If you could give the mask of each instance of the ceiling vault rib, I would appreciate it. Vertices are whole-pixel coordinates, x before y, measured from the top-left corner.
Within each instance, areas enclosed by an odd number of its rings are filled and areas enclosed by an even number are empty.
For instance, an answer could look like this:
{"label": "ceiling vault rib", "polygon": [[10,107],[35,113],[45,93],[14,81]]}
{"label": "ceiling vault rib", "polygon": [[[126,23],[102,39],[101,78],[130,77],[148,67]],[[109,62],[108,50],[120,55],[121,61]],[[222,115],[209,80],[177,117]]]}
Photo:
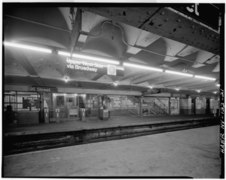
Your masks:
{"label": "ceiling vault rib", "polygon": [[75,12],[74,13],[74,8],[71,8],[72,22],[71,40],[70,49],[71,55],[73,52],[75,47],[78,42],[78,40],[80,33],[82,21],[82,10],[79,8],[77,8],[76,15],[74,14]]}
{"label": "ceiling vault rib", "polygon": [[20,17],[16,17],[11,15],[4,15],[7,17],[15,19],[26,22],[35,24],[39,25],[53,29],[66,32],[69,33],[72,31],[65,29],[54,26],[39,22],[31,20],[25,19]]}

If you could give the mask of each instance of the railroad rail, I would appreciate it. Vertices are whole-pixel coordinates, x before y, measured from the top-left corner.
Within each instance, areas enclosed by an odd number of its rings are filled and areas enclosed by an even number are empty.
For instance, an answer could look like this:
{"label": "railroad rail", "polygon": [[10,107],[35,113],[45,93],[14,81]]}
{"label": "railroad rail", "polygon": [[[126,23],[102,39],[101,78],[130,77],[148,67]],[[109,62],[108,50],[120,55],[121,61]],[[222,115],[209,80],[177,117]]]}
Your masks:
{"label": "railroad rail", "polygon": [[196,120],[175,121],[162,123],[148,124],[137,125],[121,126],[104,128],[92,129],[87,129],[74,131],[58,132],[50,133],[19,135],[9,135],[3,137],[3,155],[7,155],[27,152],[32,151],[69,146],[82,144],[109,140],[113,140],[134,137],[140,136],[167,132],[202,127],[215,125],[219,124],[219,119],[211,117],[213,118],[208,118]]}

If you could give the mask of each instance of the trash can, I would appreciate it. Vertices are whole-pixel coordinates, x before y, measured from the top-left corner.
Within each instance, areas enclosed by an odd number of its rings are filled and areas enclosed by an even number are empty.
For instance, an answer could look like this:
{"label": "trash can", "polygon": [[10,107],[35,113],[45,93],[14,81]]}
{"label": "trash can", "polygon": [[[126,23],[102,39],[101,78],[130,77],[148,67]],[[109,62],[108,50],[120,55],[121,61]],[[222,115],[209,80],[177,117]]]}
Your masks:
{"label": "trash can", "polygon": [[80,120],[83,121],[85,120],[85,115],[86,111],[85,108],[80,108],[79,113]]}
{"label": "trash can", "polygon": [[109,110],[107,109],[100,109],[100,119],[103,120],[108,120],[109,118]]}

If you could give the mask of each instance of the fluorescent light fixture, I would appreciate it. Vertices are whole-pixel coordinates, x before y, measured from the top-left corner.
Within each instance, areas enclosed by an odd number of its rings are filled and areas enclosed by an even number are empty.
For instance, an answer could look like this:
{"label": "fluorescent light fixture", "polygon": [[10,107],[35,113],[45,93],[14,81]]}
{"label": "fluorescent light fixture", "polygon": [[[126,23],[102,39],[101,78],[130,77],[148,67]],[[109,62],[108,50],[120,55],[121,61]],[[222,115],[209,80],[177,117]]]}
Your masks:
{"label": "fluorescent light fixture", "polygon": [[125,66],[137,68],[148,70],[156,71],[161,72],[163,72],[163,69],[151,67],[148,66],[135,64],[129,63],[124,62],[123,65]]}
{"label": "fluorescent light fixture", "polygon": [[216,79],[217,78],[213,78],[204,76],[195,75],[195,79],[196,78],[202,79],[215,81]]}
{"label": "fluorescent light fixture", "polygon": [[220,84],[216,84],[217,87],[220,87]]}
{"label": "fluorescent light fixture", "polygon": [[6,46],[18,48],[31,50],[36,51],[47,53],[52,53],[52,50],[46,48],[42,48],[28,45],[21,44],[17,43],[9,42],[4,42],[5,47]]}
{"label": "fluorescent light fixture", "polygon": [[174,74],[179,75],[191,77],[193,77],[193,75],[191,74],[185,73],[174,71],[169,70],[165,70],[166,73]]}
{"label": "fluorescent light fixture", "polygon": [[[73,55],[72,53],[72,57],[76,58],[80,58],[93,61],[97,61],[105,63],[113,64],[117,65],[121,63],[118,61],[107,59],[108,58],[95,57],[87,55],[74,53]],[[64,56],[68,56],[69,58],[71,54],[67,52],[59,51],[58,50],[58,54]]]}
{"label": "fluorescent light fixture", "polygon": [[61,51],[58,51],[58,55],[60,55],[70,57],[72,55],[70,53]]}

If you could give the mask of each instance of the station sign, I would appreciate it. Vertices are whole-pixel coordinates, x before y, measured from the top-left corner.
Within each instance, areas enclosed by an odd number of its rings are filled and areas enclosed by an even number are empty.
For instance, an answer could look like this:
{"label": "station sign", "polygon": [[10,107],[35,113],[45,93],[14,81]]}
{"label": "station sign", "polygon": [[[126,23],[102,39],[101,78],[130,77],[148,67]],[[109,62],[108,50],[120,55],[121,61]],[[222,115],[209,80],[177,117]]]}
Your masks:
{"label": "station sign", "polygon": [[171,7],[192,18],[214,29],[214,30],[218,30],[219,28],[219,14],[220,10],[215,6],[211,4],[203,4],[205,3],[200,4],[196,3],[197,4],[179,4],[172,6]]}
{"label": "station sign", "polygon": [[113,65],[97,63],[96,62],[92,62],[81,60],[77,60],[69,58],[67,58],[66,61],[66,68],[72,70],[91,72],[97,73],[110,75],[113,76],[119,76],[123,75],[122,70],[118,69],[117,66]]}
{"label": "station sign", "polygon": [[57,92],[57,88],[55,87],[51,87],[37,86],[32,86],[31,88],[30,86],[30,91],[43,92],[51,93],[52,92]]}

